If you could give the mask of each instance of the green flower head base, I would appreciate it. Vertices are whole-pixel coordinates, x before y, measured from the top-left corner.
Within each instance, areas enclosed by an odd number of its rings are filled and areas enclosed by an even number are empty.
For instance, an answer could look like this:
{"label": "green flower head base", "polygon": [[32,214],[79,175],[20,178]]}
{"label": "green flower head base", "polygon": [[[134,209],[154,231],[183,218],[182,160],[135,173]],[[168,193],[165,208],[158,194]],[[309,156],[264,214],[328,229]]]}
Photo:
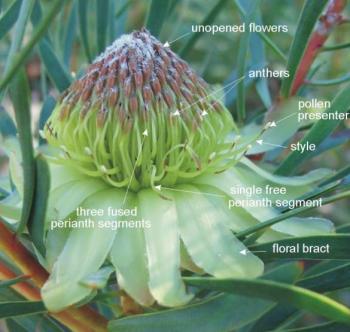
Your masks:
{"label": "green flower head base", "polygon": [[88,69],[86,75],[75,82],[63,95],[59,103],[45,127],[45,135],[50,144],[61,149],[61,162],[74,167],[88,175],[102,178],[111,185],[120,188],[129,186],[134,191],[156,185],[170,185],[185,182],[207,171],[218,171],[227,168],[227,160],[233,163],[241,153],[234,143],[224,142],[227,136],[235,127],[229,112],[214,97],[208,90],[207,84],[192,71],[187,64],[168,48],[164,46],[145,29],[123,36],[117,40],[100,55]]}
{"label": "green flower head base", "polygon": [[[231,135],[236,129],[229,112],[215,99],[206,84],[194,74],[188,65],[144,30],[120,37],[88,68],[87,74],[71,86],[61,99],[45,127],[45,135],[49,143],[61,151],[58,157],[49,157],[51,170],[51,187],[47,214],[46,267],[52,273],[42,289],[42,297],[49,311],[57,311],[92,298],[98,286],[103,288],[104,265],[112,265],[116,272],[118,285],[141,305],[149,306],[156,302],[161,305],[170,307],[186,304],[193,297],[186,289],[181,276],[182,270],[209,274],[218,278],[255,278],[263,273],[264,265],[234,234],[278,215],[280,211],[273,207],[228,207],[229,200],[242,200],[245,196],[230,189],[234,186],[250,187],[254,185],[286,186],[287,192],[282,199],[294,199],[314,189],[314,183],[330,173],[320,169],[304,176],[288,178],[271,175],[244,157],[252,138],[240,138]],[[137,209],[137,217],[125,216],[121,218],[149,221],[149,227],[121,228],[85,227],[66,229],[51,229],[52,220],[79,220],[78,207],[103,210],[103,217],[90,216],[97,226],[101,219],[111,219],[107,210]],[[313,235],[331,231],[332,223],[320,218],[291,218],[269,228],[258,241],[274,240],[293,235]],[[250,199],[257,200],[263,198],[255,193]],[[275,195],[270,197],[273,201],[281,197]],[[159,184],[165,192],[160,196]]]}

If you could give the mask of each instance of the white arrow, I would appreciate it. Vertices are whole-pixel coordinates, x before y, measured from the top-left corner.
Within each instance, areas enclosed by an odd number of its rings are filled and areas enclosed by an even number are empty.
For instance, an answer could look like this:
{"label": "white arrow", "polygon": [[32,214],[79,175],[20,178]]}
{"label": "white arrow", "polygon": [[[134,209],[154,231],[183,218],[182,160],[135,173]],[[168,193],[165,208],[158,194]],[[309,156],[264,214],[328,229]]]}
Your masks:
{"label": "white arrow", "polygon": [[134,178],[135,172],[137,165],[139,159],[141,155],[143,146],[145,140],[148,135],[148,131],[146,128],[143,133],[142,132],[143,138],[141,145],[141,148],[136,159],[132,172],[130,178],[125,194],[123,201],[122,206],[123,207],[126,201],[129,190],[133,179]]}
{"label": "white arrow", "polygon": [[172,116],[179,116],[180,114],[179,110],[174,111],[176,112],[171,113]]}
{"label": "white arrow", "polygon": [[244,249],[240,251],[240,254],[245,255],[245,256],[249,253],[257,253],[268,252],[266,251],[249,251],[248,249]]}
{"label": "white arrow", "polygon": [[272,127],[276,127],[277,125],[275,121],[272,121],[269,126]]}
{"label": "white arrow", "polygon": [[226,197],[225,195],[215,194],[211,193],[201,192],[190,191],[178,189],[166,187],[160,186],[162,185],[158,185],[154,187],[159,191],[163,190],[167,190],[179,192],[190,193],[194,194],[205,195],[219,197]]}
{"label": "white arrow", "polygon": [[183,38],[192,33],[192,31],[191,31],[189,32],[188,32],[180,36],[172,41],[171,42],[167,41],[162,45],[165,47],[170,47],[170,45],[176,41],[177,41]]}
{"label": "white arrow", "polygon": [[276,147],[289,148],[286,146],[275,144],[265,142],[261,139],[259,140],[258,140],[255,142],[259,144],[260,145],[264,145],[262,144],[267,145],[268,145]]}
{"label": "white arrow", "polygon": [[209,114],[205,111],[204,111],[200,114],[203,116],[205,116]]}

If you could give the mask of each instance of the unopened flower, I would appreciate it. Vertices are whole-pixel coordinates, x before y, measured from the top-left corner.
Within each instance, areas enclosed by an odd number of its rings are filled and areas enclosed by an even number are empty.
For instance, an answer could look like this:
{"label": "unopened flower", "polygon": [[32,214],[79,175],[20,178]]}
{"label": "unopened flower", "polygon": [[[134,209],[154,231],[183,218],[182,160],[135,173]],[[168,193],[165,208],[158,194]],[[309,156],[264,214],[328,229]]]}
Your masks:
{"label": "unopened flower", "polygon": [[[131,209],[137,206],[137,219],[147,221],[150,227],[113,229],[98,227],[50,230],[47,239],[47,262],[52,274],[42,290],[43,299],[48,309],[54,311],[79,302],[94,293],[94,289],[84,281],[90,275],[97,272],[104,263],[110,260],[116,271],[119,286],[139,303],[146,306],[152,305],[155,301],[164,306],[178,306],[190,301],[192,296],[186,289],[181,278],[181,269],[210,274],[219,278],[230,277],[253,278],[263,274],[263,262],[249,251],[246,256],[240,253],[247,248],[233,234],[279,213],[274,207],[228,209],[228,200],[240,198],[229,187],[238,184],[244,186],[270,184],[286,186],[289,190],[286,198],[296,197],[311,188],[311,183],[323,177],[325,172],[316,172],[306,177],[286,178],[273,176],[260,169],[243,156],[254,142],[240,137],[231,115],[203,80],[169,48],[164,46],[144,29],[122,37],[114,42],[62,96],[46,125],[44,134],[50,145],[60,151],[49,159],[58,165],[52,165],[52,183],[48,221],[74,219],[78,208],[102,210],[103,216],[90,216],[97,226],[100,219],[112,219],[108,214],[109,209]],[[290,234],[312,234],[329,230],[331,226],[326,220],[293,218],[285,221],[266,231],[264,238],[276,238]]]}

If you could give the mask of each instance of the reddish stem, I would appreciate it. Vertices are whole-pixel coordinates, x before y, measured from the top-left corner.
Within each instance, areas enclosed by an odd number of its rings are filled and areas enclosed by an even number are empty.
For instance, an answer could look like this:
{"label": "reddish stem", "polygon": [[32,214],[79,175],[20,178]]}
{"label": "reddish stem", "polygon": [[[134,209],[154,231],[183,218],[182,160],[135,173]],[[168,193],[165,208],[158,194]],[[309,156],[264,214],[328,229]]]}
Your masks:
{"label": "reddish stem", "polygon": [[[18,266],[22,273],[31,278],[31,279],[38,288],[42,287],[49,275],[45,269],[41,266],[27,249],[23,246],[14,233],[7,229],[3,222],[0,219],[0,249]],[[87,306],[76,308],[71,307],[64,311],[57,313],[48,313],[53,317],[68,327],[73,331],[82,332],[105,332],[107,329],[107,320],[102,316]],[[12,286],[12,288],[29,300],[41,300],[40,291],[25,282],[21,282]],[[0,262],[0,279],[4,280],[14,278],[16,276],[10,269]]]}
{"label": "reddish stem", "polygon": [[331,32],[334,27],[340,24],[344,21],[343,17],[341,13],[345,7],[346,3],[346,0],[331,0],[324,15],[320,17],[318,24],[314,32],[311,37],[306,49],[305,53],[297,70],[291,91],[291,95],[295,95],[301,86],[304,84],[306,76],[310,68],[321,48],[329,36]]}

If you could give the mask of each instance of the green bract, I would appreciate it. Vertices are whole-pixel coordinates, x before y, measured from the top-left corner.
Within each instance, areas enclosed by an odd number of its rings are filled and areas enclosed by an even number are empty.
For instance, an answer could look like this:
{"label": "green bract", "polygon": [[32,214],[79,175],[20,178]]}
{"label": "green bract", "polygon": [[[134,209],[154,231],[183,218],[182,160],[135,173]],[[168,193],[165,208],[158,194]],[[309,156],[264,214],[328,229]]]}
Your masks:
{"label": "green bract", "polygon": [[[313,188],[313,184],[329,173],[323,170],[314,171],[306,176],[289,178],[274,176],[257,167],[243,156],[251,145],[237,134],[237,130],[229,112],[214,96],[205,82],[194,74],[188,65],[144,30],[122,37],[113,43],[89,68],[85,76],[75,82],[63,95],[45,127],[45,136],[50,144],[60,150],[51,160],[52,185],[47,219],[48,229],[46,262],[51,274],[42,291],[42,297],[49,310],[56,311],[77,303],[94,294],[96,287],[86,282],[107,260],[115,267],[119,286],[139,303],[146,306],[152,305],[155,301],[164,306],[176,306],[186,304],[192,297],[181,280],[181,269],[210,274],[219,278],[239,277],[254,278],[263,273],[263,262],[252,253],[240,254],[246,247],[233,234],[275,216],[280,212],[273,207],[228,209],[228,199],[241,199],[240,195],[233,194],[229,188],[237,183],[246,186],[253,184],[285,185],[288,190],[285,200],[296,198]],[[332,225],[328,220],[316,218],[292,218],[276,225],[266,231],[261,240],[281,238],[287,235],[316,234],[332,231]],[[137,206],[137,217],[140,227],[119,227],[115,229],[98,227],[100,220],[106,218],[111,207],[115,209],[131,209]],[[78,218],[76,211],[77,207],[102,210],[104,216],[90,216],[96,227],[64,229],[50,229],[50,222]],[[133,218],[127,215],[126,222]]]}

